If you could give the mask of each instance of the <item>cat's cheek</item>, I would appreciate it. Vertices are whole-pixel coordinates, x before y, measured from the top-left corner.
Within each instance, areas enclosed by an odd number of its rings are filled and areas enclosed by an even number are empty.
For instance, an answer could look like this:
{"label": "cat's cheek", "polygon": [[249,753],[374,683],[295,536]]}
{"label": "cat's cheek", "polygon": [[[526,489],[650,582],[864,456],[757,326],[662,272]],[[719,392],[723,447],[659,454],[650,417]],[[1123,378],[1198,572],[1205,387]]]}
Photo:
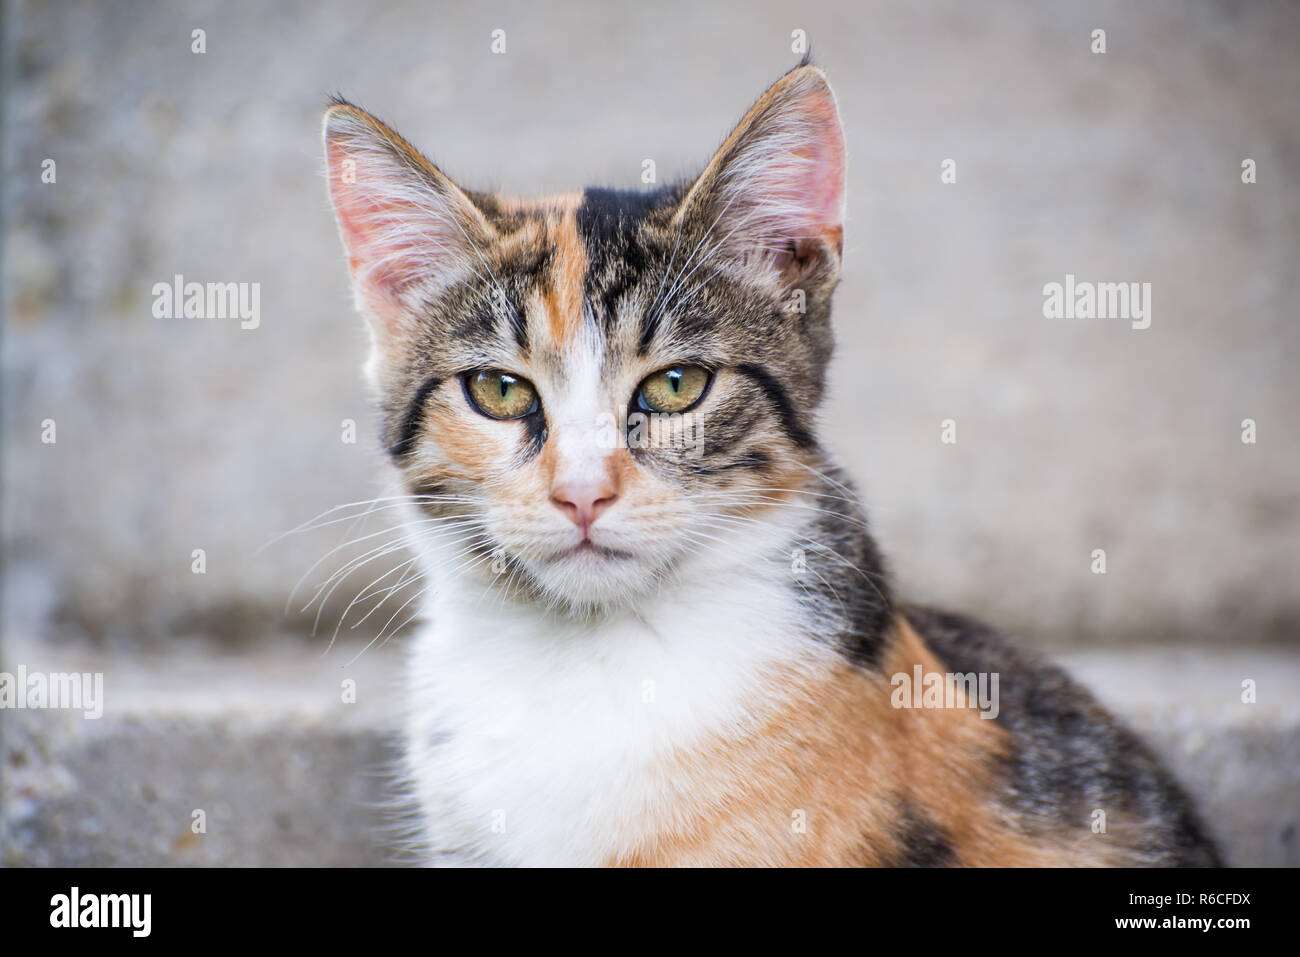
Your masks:
{"label": "cat's cheek", "polygon": [[640,469],[635,469],[626,486],[625,503],[628,520],[620,523],[621,527],[637,530],[643,523],[636,520],[637,513],[660,516],[685,513],[687,509],[685,498],[681,490],[652,476]]}
{"label": "cat's cheek", "polygon": [[440,457],[451,474],[457,478],[477,483],[496,483],[509,473],[519,445],[522,426],[517,423],[495,422],[469,411],[440,404],[426,416],[425,441],[435,443]]}

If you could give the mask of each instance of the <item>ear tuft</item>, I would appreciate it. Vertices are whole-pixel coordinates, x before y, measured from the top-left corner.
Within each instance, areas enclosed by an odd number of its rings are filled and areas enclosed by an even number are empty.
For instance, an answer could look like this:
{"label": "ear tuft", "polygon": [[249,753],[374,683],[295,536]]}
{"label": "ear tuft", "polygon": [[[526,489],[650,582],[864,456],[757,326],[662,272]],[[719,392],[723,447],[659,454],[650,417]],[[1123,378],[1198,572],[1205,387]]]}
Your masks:
{"label": "ear tuft", "polygon": [[414,289],[426,295],[471,274],[475,244],[485,240],[489,226],[470,200],[454,183],[385,124],[337,96],[325,114],[323,134],[331,199],[348,259],[359,308],[380,332],[395,333],[404,321],[404,301]]}
{"label": "ear tuft", "polygon": [[678,216],[709,232],[707,242],[715,245],[723,260],[756,280],[788,287],[829,262],[838,270],[845,213],[846,148],[835,97],[821,69],[803,63],[785,75],[760,98],[732,132],[687,195]]}

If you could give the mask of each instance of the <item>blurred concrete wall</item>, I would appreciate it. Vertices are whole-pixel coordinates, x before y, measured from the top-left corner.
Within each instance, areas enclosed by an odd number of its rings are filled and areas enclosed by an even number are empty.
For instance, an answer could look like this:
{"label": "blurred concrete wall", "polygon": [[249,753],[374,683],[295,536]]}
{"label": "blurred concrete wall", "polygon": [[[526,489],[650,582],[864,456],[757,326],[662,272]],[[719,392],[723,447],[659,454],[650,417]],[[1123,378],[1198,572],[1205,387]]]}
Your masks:
{"label": "blurred concrete wall", "polygon": [[[1173,638],[1221,643],[1294,638],[1300,630],[1300,464],[1295,435],[1300,245],[1300,6],[1262,3],[900,3],[408,4],[331,2],[163,5],[62,1],[5,4],[4,154],[3,500],[6,626],[28,632],[73,631],[125,642],[200,634],[246,638],[304,622],[280,615],[291,586],[339,536],[305,535],[258,553],[266,540],[333,505],[381,494],[387,482],[358,373],[366,336],[353,313],[320,170],[318,123],[326,95],[335,90],[382,115],[466,185],[527,193],[591,183],[635,186],[645,157],[665,176],[695,172],[752,99],[793,62],[791,31],[805,29],[839,94],[850,145],[850,216],[833,388],[824,416],[827,438],[859,481],[904,594],[968,609],[1043,643]],[[261,283],[261,324],[153,318],[151,287],[173,278]],[[1066,278],[1152,283],[1152,324],[1043,318],[1043,287]],[[341,420],[356,420],[363,441],[341,442]],[[1241,443],[1242,419],[1257,421],[1258,442]],[[1256,161],[1258,183],[1242,184],[1242,159]],[[1095,548],[1106,549],[1107,575],[1090,571]],[[495,28],[506,30],[506,55],[488,49]],[[57,161],[57,182],[41,183],[43,159]],[[206,575],[192,574],[192,551],[206,550]],[[956,420],[956,445],[939,441],[946,418]],[[957,183],[941,183],[943,160],[956,160]],[[206,54],[191,53],[193,29],[206,31]],[[1106,30],[1106,53],[1090,52],[1096,28]],[[45,419],[56,421],[56,443],[41,442]]]}

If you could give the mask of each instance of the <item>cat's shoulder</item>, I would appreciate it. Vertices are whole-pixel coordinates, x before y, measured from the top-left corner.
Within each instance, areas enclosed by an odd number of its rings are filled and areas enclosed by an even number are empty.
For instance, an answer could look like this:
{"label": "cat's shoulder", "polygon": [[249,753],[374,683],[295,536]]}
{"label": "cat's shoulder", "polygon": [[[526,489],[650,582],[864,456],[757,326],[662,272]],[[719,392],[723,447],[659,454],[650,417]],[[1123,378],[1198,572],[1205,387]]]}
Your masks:
{"label": "cat's shoulder", "polygon": [[1078,816],[1095,807],[1118,807],[1149,822],[1141,849],[1147,863],[1220,867],[1218,852],[1182,789],[1139,736],[1110,712],[1086,688],[1038,652],[1022,646],[975,618],[926,606],[909,605],[899,609],[929,650],[953,673],[981,673],[998,675],[998,722],[1009,734],[1012,749],[1002,757],[1000,770],[1014,810],[1031,818]]}
{"label": "cat's shoulder", "polygon": [[1010,677],[1019,674],[1047,681],[1053,684],[1064,683],[1072,686],[1079,692],[1080,704],[1083,698],[1091,699],[1090,695],[1071,681],[1064,671],[1041,654],[1018,643],[985,622],[972,616],[928,605],[906,604],[898,609],[931,651],[956,672],[1007,669]]}
{"label": "cat's shoulder", "polygon": [[924,605],[905,605],[899,610],[927,647],[952,673],[998,674],[999,711],[1013,732],[1037,726],[1039,733],[1062,737],[1077,735],[1113,737],[1126,731],[1087,689],[1039,651],[1028,648],[975,617]]}

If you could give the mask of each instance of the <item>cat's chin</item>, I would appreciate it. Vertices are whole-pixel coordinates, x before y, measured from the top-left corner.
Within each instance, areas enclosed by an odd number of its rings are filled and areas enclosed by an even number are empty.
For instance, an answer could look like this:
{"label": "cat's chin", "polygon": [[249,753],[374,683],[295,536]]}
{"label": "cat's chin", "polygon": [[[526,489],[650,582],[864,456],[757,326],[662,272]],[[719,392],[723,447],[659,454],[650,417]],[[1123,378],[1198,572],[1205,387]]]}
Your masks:
{"label": "cat's chin", "polygon": [[529,578],[550,602],[562,604],[577,612],[588,613],[624,606],[634,601],[658,580],[654,570],[633,552],[586,542],[554,553],[543,560],[528,563]]}
{"label": "cat's chin", "polygon": [[582,562],[594,565],[598,565],[606,560],[613,561],[628,561],[634,558],[632,553],[596,544],[590,540],[585,540],[579,544],[554,555],[551,561],[563,561]]}

